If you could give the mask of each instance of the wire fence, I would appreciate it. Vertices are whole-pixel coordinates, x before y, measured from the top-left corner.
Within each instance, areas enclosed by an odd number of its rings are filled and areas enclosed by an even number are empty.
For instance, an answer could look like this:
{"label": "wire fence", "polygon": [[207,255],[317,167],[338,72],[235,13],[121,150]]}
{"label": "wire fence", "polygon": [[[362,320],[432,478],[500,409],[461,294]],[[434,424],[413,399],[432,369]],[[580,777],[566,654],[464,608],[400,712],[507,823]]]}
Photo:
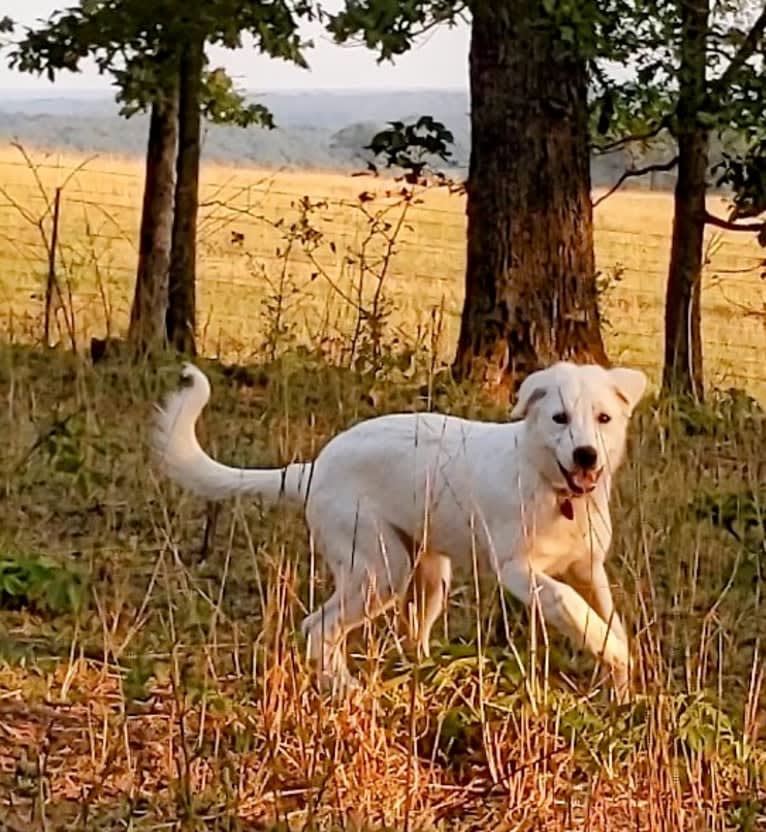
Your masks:
{"label": "wire fence", "polygon": [[[339,175],[205,168],[202,176],[198,233],[199,323],[202,350],[243,361],[262,349],[266,332],[299,341],[346,332],[377,302],[381,321],[398,340],[420,338],[439,314],[441,322],[441,349],[447,358],[456,340],[462,302],[465,255],[465,222],[463,197],[432,190],[413,200],[404,200],[395,183]],[[122,332],[127,326],[137,259],[137,243],[143,180],[139,163],[121,160],[15,157],[0,153],[0,293],[6,337],[59,340],[76,345]],[[644,192],[613,196],[596,210],[596,260],[605,289],[602,301],[610,354],[657,375],[661,360],[664,283],[668,268],[672,206],[669,196]],[[761,276],[765,253],[749,235],[714,232],[707,235],[703,298],[703,329],[708,380],[715,385],[741,387],[766,399],[766,296]]]}

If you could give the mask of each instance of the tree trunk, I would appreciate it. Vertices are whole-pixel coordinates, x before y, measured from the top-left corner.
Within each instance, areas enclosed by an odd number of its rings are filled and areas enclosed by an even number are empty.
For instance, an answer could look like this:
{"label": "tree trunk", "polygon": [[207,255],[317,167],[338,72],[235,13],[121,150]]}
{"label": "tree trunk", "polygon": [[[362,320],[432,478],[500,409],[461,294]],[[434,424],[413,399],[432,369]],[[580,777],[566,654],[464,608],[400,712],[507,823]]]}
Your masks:
{"label": "tree trunk", "polygon": [[201,119],[200,112],[201,83],[204,59],[204,41],[201,36],[190,38],[182,49],[180,63],[178,155],[176,172],[175,211],[172,233],[172,249],[169,276],[169,300],[166,319],[167,340],[178,350],[191,355],[196,355],[195,334],[196,308],[196,233],[198,206]]}
{"label": "tree trunk", "polygon": [[146,354],[163,346],[165,338],[165,317],[168,304],[168,274],[170,259],[173,216],[174,181],[178,120],[177,89],[152,104],[146,156],[144,193],[141,221],[138,267],[128,337],[136,354]]}
{"label": "tree trunk", "polygon": [[478,0],[472,5],[473,19],[470,58],[472,141],[468,191],[468,242],[465,301],[455,368],[458,377],[469,377],[504,393],[517,379],[560,358],[606,363],[598,312],[591,203],[586,64],[561,42],[554,27],[536,25],[544,15],[541,0]]}
{"label": "tree trunk", "polygon": [[699,120],[698,114],[704,107],[706,96],[706,52],[709,0],[681,0],[681,52],[676,133],[679,155],[670,264],[666,292],[665,323],[665,357],[663,373],[663,388],[668,391],[701,399],[704,391],[701,332],[701,291],[709,146],[709,133]]}

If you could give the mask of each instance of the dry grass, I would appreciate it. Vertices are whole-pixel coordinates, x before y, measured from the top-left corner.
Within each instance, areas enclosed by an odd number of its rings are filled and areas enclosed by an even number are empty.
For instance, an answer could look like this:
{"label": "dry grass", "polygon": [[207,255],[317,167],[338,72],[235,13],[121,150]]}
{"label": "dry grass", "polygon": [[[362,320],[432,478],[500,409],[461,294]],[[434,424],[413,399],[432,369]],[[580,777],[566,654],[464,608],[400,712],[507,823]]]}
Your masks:
{"label": "dry grass", "polygon": [[[477,607],[470,580],[453,592],[447,630],[438,630],[436,659],[417,667],[398,649],[391,621],[369,629],[354,645],[356,671],[364,681],[364,693],[338,707],[313,692],[295,627],[308,608],[328,594],[327,576],[312,556],[300,519],[287,512],[262,513],[251,503],[223,505],[212,526],[205,505],[154,479],[144,445],[149,403],[178,378],[173,365],[142,371],[116,364],[93,367],[59,351],[43,355],[20,346],[0,351],[1,428],[7,439],[3,465],[3,563],[19,564],[44,554],[58,571],[43,580],[68,589],[42,601],[29,571],[20,587],[0,580],[4,610],[0,615],[0,810],[10,829],[212,828],[327,829],[759,829],[766,819],[763,660],[763,529],[740,543],[691,510],[691,499],[734,489],[739,499],[735,529],[742,533],[764,478],[764,418],[747,403],[723,403],[715,409],[679,412],[666,404],[647,405],[640,415],[615,506],[617,535],[611,569],[640,657],[640,677],[633,703],[618,710],[593,683],[593,664],[554,635],[530,652],[530,624],[525,612],[510,603],[507,635],[491,587]],[[425,406],[417,383],[391,383],[326,364],[320,357],[289,352],[276,361],[233,376],[210,364],[215,393],[205,424],[205,441],[221,458],[266,465],[309,454],[338,429],[376,412]],[[479,417],[497,413],[462,390],[437,387],[433,406]]]}
{"label": "dry grass", "polygon": [[[335,705],[314,693],[296,629],[300,618],[328,594],[328,578],[296,515],[247,503],[224,504],[217,512],[153,477],[144,436],[151,403],[178,380],[173,361],[141,368],[114,361],[93,366],[62,349],[42,353],[28,342],[40,336],[37,308],[22,302],[7,323],[16,343],[0,346],[0,423],[5,451],[0,458],[0,825],[4,829],[273,829],[710,830],[759,830],[766,824],[766,727],[763,491],[766,427],[762,410],[742,397],[716,397],[708,406],[683,410],[669,402],[646,402],[636,421],[630,455],[614,502],[616,536],[610,569],[640,660],[635,696],[623,709],[610,703],[591,660],[554,635],[532,630],[526,613],[485,585],[477,601],[470,579],[455,587],[448,619],[436,633],[435,659],[417,666],[400,648],[390,621],[369,628],[354,642],[354,663],[365,689],[354,701]],[[355,352],[355,370],[327,358],[349,358],[349,329],[358,319],[326,278],[355,287],[352,273],[327,272],[308,285],[325,284],[323,293],[292,292],[301,276],[299,260],[276,256],[277,275],[245,270],[246,254],[228,243],[229,229],[207,220],[211,240],[206,262],[207,347],[250,361],[247,372],[207,362],[215,393],[203,425],[204,441],[218,457],[240,463],[272,464],[310,455],[340,429],[375,413],[428,407],[476,417],[500,416],[490,404],[444,380],[434,350],[448,351],[448,339],[397,270],[415,261],[417,247],[404,247],[387,287],[393,302],[381,310],[387,341],[371,354],[367,322]],[[81,339],[99,322],[85,290],[98,270],[112,325],[121,325],[130,251],[117,239],[93,261],[66,248],[67,275],[80,280],[71,302]],[[443,268],[458,270],[452,203],[444,195],[427,195],[446,208],[420,249],[438,248]],[[252,253],[277,244],[273,226],[235,212]],[[416,350],[403,359],[390,333],[411,344],[418,314],[428,324]],[[358,203],[327,208],[336,232],[342,215],[359,219]],[[27,257],[24,226],[6,212],[20,256]],[[348,181],[300,176],[285,181],[348,188]],[[610,317],[620,313],[621,285],[610,298]],[[253,301],[253,283],[261,290],[268,276],[274,285]],[[261,209],[278,210],[280,198],[272,193]],[[127,185],[113,203],[135,200]],[[214,298],[211,288],[215,263],[221,280]],[[100,237],[81,237],[84,252]],[[240,335],[226,327],[243,320]],[[648,207],[656,196],[632,201]],[[359,237],[343,249],[359,251]]]}
{"label": "dry grass", "polygon": [[[200,228],[200,323],[205,352],[244,360],[254,354],[255,334],[264,330],[262,314],[280,279],[289,299],[282,322],[309,343],[347,332],[354,314],[346,298],[359,286],[361,251],[369,230],[369,216],[390,205],[386,220],[397,223],[402,207],[384,195],[393,183],[334,174],[273,172],[208,166],[203,169],[202,214]],[[38,330],[46,262],[39,233],[29,221],[41,215],[56,185],[61,185],[79,165],[84,167],[67,181],[63,194],[59,268],[66,303],[73,308],[76,334],[83,341],[109,327],[118,332],[127,320],[134,277],[142,168],[138,161],[33,154],[42,188],[16,150],[10,147],[0,152],[0,254],[0,295],[12,313],[16,333]],[[667,195],[633,191],[614,195],[596,209],[596,249],[598,266],[609,285],[604,301],[611,354],[657,375],[662,348],[663,293],[668,261],[673,203]],[[419,205],[411,205],[388,262],[383,295],[390,305],[389,328],[403,340],[414,340],[429,328],[434,309],[443,317],[442,356],[450,353],[455,342],[462,299],[464,259],[464,199],[439,191],[428,191]],[[766,299],[760,274],[764,253],[750,235],[710,232],[706,243],[707,263],[703,297],[707,368],[710,382],[719,386],[736,385],[766,397],[766,375],[761,358],[766,347]],[[306,216],[297,203],[304,195],[321,205],[309,212],[309,223],[321,236],[298,240],[291,237],[288,226]],[[365,249],[368,266],[383,251],[380,233]],[[359,205],[358,195],[365,190],[376,193],[377,200]],[[710,209],[725,214],[721,200],[712,199]],[[31,216],[24,220],[12,203],[16,200]],[[240,243],[232,242],[232,231],[244,236]]]}

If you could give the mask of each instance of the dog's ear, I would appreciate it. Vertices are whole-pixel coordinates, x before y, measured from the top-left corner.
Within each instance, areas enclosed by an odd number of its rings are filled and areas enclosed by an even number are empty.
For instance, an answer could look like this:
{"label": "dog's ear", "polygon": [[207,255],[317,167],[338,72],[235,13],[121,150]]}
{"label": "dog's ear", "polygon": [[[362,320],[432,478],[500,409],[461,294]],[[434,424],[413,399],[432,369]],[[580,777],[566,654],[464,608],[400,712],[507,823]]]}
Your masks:
{"label": "dog's ear", "polygon": [[514,421],[525,419],[534,404],[544,398],[547,392],[544,380],[541,377],[541,372],[537,372],[529,375],[520,386],[516,403],[510,413],[510,420]]}
{"label": "dog's ear", "polygon": [[625,405],[630,415],[645,393],[647,384],[647,377],[642,371],[625,368],[615,368],[608,371],[618,397]]}

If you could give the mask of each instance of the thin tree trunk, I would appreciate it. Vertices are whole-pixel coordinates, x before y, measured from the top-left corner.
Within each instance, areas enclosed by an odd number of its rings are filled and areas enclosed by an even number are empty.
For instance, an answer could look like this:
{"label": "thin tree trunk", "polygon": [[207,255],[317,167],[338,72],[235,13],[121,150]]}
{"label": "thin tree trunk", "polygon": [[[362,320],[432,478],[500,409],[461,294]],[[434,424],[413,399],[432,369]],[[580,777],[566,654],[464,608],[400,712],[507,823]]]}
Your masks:
{"label": "thin tree trunk", "polygon": [[136,354],[146,354],[163,346],[165,338],[165,319],[168,302],[168,273],[170,261],[174,192],[174,173],[177,145],[178,113],[177,90],[171,90],[165,97],[157,99],[152,105],[146,155],[145,178],[137,275],[128,338]]}
{"label": "thin tree trunk", "polygon": [[561,358],[606,363],[598,313],[591,204],[586,65],[558,40],[555,28],[533,25],[545,17],[540,0],[478,0],[474,4],[470,60],[472,143],[468,190],[468,243],[465,299],[455,369],[459,377],[469,377],[504,392],[517,378]]}
{"label": "thin tree trunk", "polygon": [[665,323],[665,357],[663,373],[663,389],[701,399],[704,391],[701,328],[701,284],[703,257],[708,162],[709,158],[709,132],[700,122],[698,115],[704,104],[706,96],[706,52],[709,0],[681,0],[681,55],[676,135],[679,153],[678,175],[675,191],[674,219],[670,263],[666,292]]}
{"label": "thin tree trunk", "polygon": [[200,105],[201,83],[204,58],[204,41],[201,36],[189,40],[182,50],[180,62],[179,124],[175,198],[175,213],[172,232],[172,249],[169,276],[169,299],[166,321],[167,338],[170,344],[180,351],[192,355],[196,354],[195,333],[196,308],[196,231],[197,226],[201,127]]}

